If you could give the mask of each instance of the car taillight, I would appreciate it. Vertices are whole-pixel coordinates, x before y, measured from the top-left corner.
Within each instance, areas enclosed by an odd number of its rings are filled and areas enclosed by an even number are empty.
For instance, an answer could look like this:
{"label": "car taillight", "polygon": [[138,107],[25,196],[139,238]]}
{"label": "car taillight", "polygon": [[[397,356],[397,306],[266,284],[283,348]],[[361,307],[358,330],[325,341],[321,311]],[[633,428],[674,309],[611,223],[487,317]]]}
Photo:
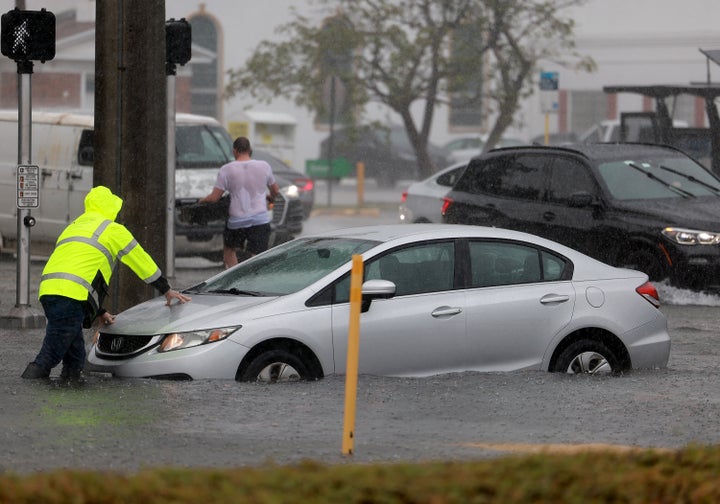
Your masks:
{"label": "car taillight", "polygon": [[443,199],[443,204],[441,209],[441,213],[444,217],[445,216],[447,211],[453,203],[453,199],[446,197],[444,198]]}
{"label": "car taillight", "polygon": [[301,178],[297,178],[299,179],[294,180],[295,185],[297,185],[300,191],[304,192],[308,191],[312,191],[314,187],[314,183],[312,179]]}
{"label": "car taillight", "polygon": [[401,195],[401,203],[402,203],[406,202],[408,194],[407,191],[404,191]]}
{"label": "car taillight", "polygon": [[652,283],[647,282],[642,285],[636,288],[636,292],[637,292],[650,303],[658,309],[660,305],[660,301],[658,293],[656,289]]}

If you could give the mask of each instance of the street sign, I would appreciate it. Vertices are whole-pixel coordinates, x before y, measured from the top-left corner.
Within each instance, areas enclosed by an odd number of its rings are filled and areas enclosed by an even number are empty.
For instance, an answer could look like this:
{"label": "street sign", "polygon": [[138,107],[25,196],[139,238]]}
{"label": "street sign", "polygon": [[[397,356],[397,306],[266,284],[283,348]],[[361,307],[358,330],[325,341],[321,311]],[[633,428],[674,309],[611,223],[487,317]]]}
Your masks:
{"label": "street sign", "polygon": [[540,91],[541,111],[546,114],[553,113],[557,113],[559,109],[559,76],[558,72],[541,72],[539,85]]}
{"label": "street sign", "polygon": [[558,90],[559,86],[559,76],[558,72],[541,72],[540,77],[540,91],[554,91]]}
{"label": "street sign", "polygon": [[17,168],[17,208],[37,208],[39,205],[39,167],[36,165],[19,165]]}

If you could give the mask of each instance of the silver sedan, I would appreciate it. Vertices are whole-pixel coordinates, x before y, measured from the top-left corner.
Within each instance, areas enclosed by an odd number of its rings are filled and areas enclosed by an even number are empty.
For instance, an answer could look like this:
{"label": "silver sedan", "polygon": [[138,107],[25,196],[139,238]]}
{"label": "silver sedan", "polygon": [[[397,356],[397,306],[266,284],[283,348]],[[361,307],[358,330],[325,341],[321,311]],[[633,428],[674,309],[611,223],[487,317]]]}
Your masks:
{"label": "silver sedan", "polygon": [[402,194],[399,209],[399,217],[400,223],[442,223],[442,213],[443,199],[463,173],[468,163],[463,162],[448,167],[423,180],[412,183]]}
{"label": "silver sedan", "polygon": [[621,373],[636,368],[664,368],[671,350],[666,318],[660,310],[657,292],[644,273],[612,267],[556,243],[532,235],[495,228],[456,225],[416,224],[360,227],[299,238],[276,247],[184,291],[193,297],[192,302],[166,307],[164,296],[141,304],[118,315],[115,323],[102,329],[88,352],[88,369],[125,377],[150,377],[174,379],[224,378],[245,381],[311,380],[345,372],[350,314],[350,276],[353,256],[362,256],[364,273],[360,331],[359,373],[398,376],[420,376],[467,371],[541,370],[568,373]]}

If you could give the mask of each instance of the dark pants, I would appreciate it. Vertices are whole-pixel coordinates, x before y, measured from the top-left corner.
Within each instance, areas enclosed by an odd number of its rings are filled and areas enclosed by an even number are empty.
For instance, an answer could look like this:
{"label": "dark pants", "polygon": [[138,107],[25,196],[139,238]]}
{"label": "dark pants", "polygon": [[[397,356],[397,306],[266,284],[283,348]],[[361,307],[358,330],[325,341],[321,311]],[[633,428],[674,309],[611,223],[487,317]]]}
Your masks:
{"label": "dark pants", "polygon": [[226,226],[223,236],[224,240],[224,246],[227,247],[244,249],[249,253],[255,255],[267,250],[269,238],[271,233],[271,226],[269,223],[244,228],[230,229]]}
{"label": "dark pants", "polygon": [[85,348],[82,325],[84,317],[83,302],[62,296],[52,295],[45,295],[40,298],[47,320],[45,337],[41,349],[33,362],[44,369],[50,370],[62,362],[64,371],[72,373],[83,370],[85,359]]}

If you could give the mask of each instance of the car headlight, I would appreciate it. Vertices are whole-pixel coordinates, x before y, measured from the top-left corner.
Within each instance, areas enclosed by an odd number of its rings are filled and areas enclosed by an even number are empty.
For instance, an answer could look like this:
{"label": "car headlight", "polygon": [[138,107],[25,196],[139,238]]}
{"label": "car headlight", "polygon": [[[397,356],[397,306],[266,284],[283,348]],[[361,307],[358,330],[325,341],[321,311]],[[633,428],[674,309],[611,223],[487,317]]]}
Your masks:
{"label": "car headlight", "polygon": [[669,227],[662,230],[662,234],[666,237],[675,242],[682,245],[714,245],[720,243],[720,233],[705,231]]}
{"label": "car headlight", "polygon": [[293,184],[290,185],[282,188],[281,190],[287,197],[291,198],[295,198],[299,196],[299,190],[297,186]]}
{"label": "car headlight", "polygon": [[185,332],[179,332],[167,334],[163,339],[158,350],[160,352],[166,352],[179,349],[188,348],[219,341],[225,339],[242,326],[234,326],[232,327],[227,327],[197,331]]}

